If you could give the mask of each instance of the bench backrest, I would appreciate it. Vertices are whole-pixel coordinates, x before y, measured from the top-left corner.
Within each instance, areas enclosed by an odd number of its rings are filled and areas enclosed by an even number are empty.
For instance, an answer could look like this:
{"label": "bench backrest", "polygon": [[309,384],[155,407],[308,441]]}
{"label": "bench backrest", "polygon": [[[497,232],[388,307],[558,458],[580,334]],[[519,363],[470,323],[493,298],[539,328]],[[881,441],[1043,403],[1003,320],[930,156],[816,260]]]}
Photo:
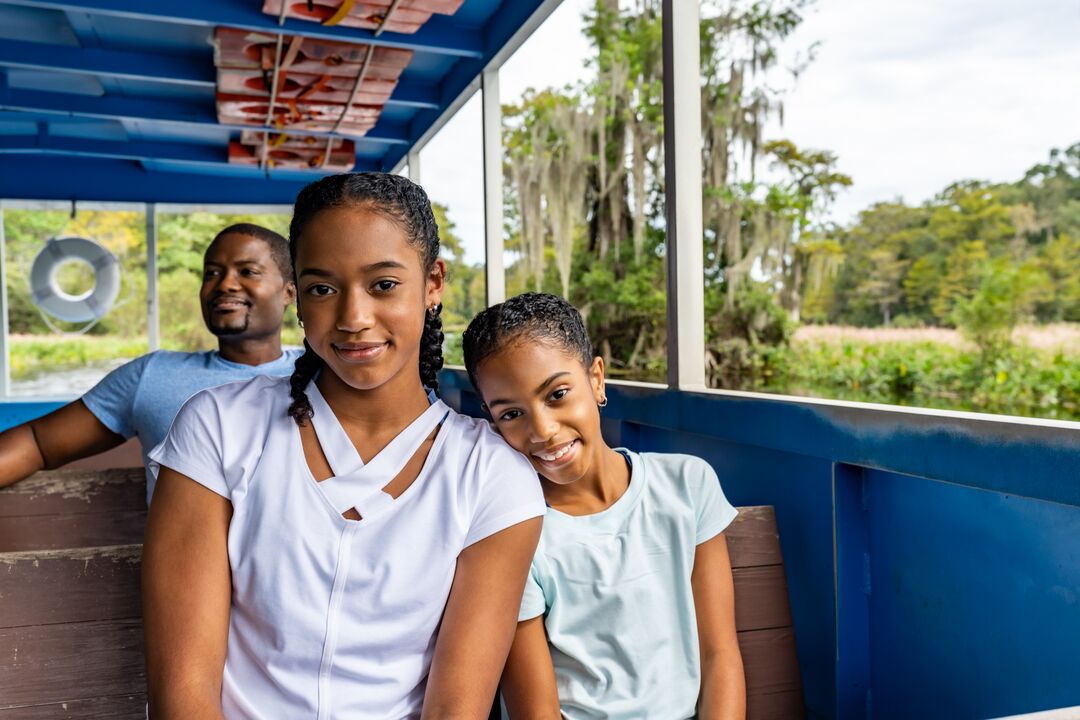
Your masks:
{"label": "bench backrest", "polygon": [[805,717],[801,682],[785,576],[774,510],[769,506],[739,507],[739,515],[726,532],[734,579],[736,627],[745,670],[747,690],[747,716],[749,720],[786,720]]}
{"label": "bench backrest", "polygon": [[[145,519],[144,480],[141,469],[92,472],[65,470],[41,474],[0,492],[0,718],[143,718],[145,698],[139,578],[140,546]],[[747,679],[748,717],[752,720],[787,720],[805,717],[793,628],[775,519],[772,507],[744,507],[726,533],[734,575],[737,631]]]}

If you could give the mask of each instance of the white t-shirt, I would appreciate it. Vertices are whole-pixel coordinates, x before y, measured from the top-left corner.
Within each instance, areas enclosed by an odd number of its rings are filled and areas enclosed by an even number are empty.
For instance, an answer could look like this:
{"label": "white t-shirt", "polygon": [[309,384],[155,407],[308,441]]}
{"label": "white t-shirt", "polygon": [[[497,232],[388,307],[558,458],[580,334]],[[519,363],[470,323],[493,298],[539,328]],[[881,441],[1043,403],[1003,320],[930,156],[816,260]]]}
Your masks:
{"label": "white t-shirt", "polygon": [[697,546],[721,533],[738,514],[724,495],[715,473],[706,461],[688,455],[626,452],[632,466],[629,488],[616,502],[600,513],[576,517],[549,508],[525,590],[519,620],[544,615],[563,717],[575,720],[584,718],[681,720],[694,717],[700,686],[700,655],[691,577]]}
{"label": "white t-shirt", "polygon": [[[419,716],[438,627],[451,586],[459,553],[471,544],[522,521],[544,514],[544,503],[534,469],[483,422],[456,413],[437,401],[401,434],[419,441],[400,443],[401,436],[365,465],[313,382],[306,389],[314,411],[313,426],[335,477],[317,484],[307,467],[298,427],[286,412],[290,403],[288,378],[262,377],[197,393],[180,411],[166,439],[149,454],[154,465],[171,467],[231,501],[233,513],[227,537],[232,583],[229,638],[221,695],[226,718],[410,718]],[[419,477],[395,500],[381,491],[434,426],[442,423]],[[361,521],[344,520],[339,496],[354,483]]]}

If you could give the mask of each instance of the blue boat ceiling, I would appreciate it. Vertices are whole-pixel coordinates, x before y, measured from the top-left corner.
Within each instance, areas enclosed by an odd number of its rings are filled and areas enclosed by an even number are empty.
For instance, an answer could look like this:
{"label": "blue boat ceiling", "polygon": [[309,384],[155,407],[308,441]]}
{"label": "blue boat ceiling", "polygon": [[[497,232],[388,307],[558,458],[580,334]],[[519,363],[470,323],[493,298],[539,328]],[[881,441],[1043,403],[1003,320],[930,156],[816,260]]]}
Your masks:
{"label": "blue boat ceiling", "polygon": [[[404,26],[388,22],[383,32],[348,26],[349,18],[333,26],[288,16],[280,26],[276,15],[264,11],[264,0],[90,0],[83,2],[0,0],[0,199],[247,204],[290,204],[299,188],[322,174],[345,169],[390,171],[401,166],[410,148],[428,136],[478,83],[482,69],[521,40],[523,29],[558,4],[541,0],[465,0],[453,14],[433,14],[413,32],[394,32]],[[279,67],[293,37],[300,37],[299,53],[328,41],[372,45],[373,57],[352,107],[367,105],[363,128],[351,135],[346,123],[264,126],[270,98],[241,98],[239,115],[223,116],[214,41],[216,28],[232,28],[272,49],[283,34],[282,49],[270,51]],[[333,97],[342,109],[356,75],[334,79],[294,74],[288,81],[292,97],[276,96],[273,119],[293,117],[297,95]],[[245,87],[272,88],[272,71],[261,72],[253,65]],[[390,19],[417,17],[409,8],[426,0],[405,0]],[[380,80],[389,97],[365,96],[371,83]],[[406,65],[388,72],[380,63],[385,57]],[[289,12],[302,12],[307,2],[289,1]],[[239,124],[244,112],[256,118],[252,125]],[[454,0],[432,0],[431,5],[455,6]],[[377,72],[399,73],[396,84]],[[323,5],[338,6],[339,0],[323,0]],[[284,72],[276,86],[285,88]],[[282,3],[266,0],[267,8]]]}

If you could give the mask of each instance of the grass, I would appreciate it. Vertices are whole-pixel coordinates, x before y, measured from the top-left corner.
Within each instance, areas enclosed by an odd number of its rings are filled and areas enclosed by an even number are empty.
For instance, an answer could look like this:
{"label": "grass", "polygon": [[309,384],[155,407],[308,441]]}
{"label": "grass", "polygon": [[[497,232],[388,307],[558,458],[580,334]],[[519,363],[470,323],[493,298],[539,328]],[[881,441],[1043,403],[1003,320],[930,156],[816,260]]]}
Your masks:
{"label": "grass", "polygon": [[[796,330],[793,343],[814,343],[841,344],[847,342],[866,344],[891,343],[907,343],[912,344],[933,343],[973,351],[977,349],[955,329],[934,327],[918,328],[864,328],[848,326],[822,325],[805,325]],[[1014,343],[1041,350],[1072,352],[1080,353],[1080,323],[1056,323],[1044,325],[1027,325],[1016,327],[1011,338]]]}
{"label": "grass", "polygon": [[777,353],[775,370],[762,389],[798,395],[1080,421],[1080,325],[1060,325],[1018,328],[1010,345],[982,352],[954,331],[940,328],[910,329],[869,329],[826,327],[801,327],[788,350]]}
{"label": "grass", "polygon": [[145,338],[127,338],[112,336],[44,336],[15,334],[9,337],[10,347],[11,377],[16,380],[29,379],[45,373],[102,364],[112,360],[134,358],[147,352],[148,347]]}

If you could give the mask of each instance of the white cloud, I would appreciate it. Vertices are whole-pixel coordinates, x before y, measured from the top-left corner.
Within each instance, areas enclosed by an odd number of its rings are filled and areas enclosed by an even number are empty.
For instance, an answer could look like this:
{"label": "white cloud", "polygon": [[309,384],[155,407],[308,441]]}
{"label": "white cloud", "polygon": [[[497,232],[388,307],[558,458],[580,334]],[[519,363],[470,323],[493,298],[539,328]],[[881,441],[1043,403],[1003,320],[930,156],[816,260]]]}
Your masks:
{"label": "white cloud", "polygon": [[833,216],[844,222],[872,202],[902,197],[911,202],[923,201],[957,179],[972,178],[1006,181],[1018,178],[1027,168],[1045,158],[1050,148],[1080,142],[1080,92],[1080,3],[1042,0],[1021,4],[1011,1],[874,3],[857,0],[824,0],[809,14],[788,49],[822,41],[817,61],[804,73],[785,103],[785,125],[770,130],[801,145],[831,149],[839,155],[841,170],[852,175],[856,184],[840,198]]}
{"label": "white cloud", "polygon": [[[829,149],[838,154],[840,169],[854,177],[855,185],[840,196],[833,216],[845,222],[870,203],[902,197],[911,203],[925,200],[955,180],[971,178],[1005,181],[1016,179],[1030,166],[1046,158],[1050,148],[1067,146],[1080,140],[1080,2],[1074,0],[910,0],[903,2],[860,0],[819,0],[785,48],[788,54],[821,40],[817,59],[786,98],[784,127],[771,126],[770,135],[790,138],[801,146]],[[447,204],[473,262],[483,259],[483,210],[479,98],[474,98],[422,153],[423,181],[434,199]],[[502,69],[502,102],[513,102],[529,87],[559,87],[587,76],[588,44],[580,29],[582,12],[591,5],[588,0],[566,0]]]}

